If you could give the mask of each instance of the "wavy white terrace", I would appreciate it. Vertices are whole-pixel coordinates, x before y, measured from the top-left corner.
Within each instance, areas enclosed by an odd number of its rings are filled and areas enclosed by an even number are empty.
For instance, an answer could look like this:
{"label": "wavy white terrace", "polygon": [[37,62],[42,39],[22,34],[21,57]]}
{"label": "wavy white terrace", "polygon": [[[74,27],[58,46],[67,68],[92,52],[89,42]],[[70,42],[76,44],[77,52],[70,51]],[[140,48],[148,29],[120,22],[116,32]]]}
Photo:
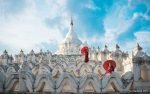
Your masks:
{"label": "wavy white terrace", "polygon": [[[50,51],[44,52],[41,50],[38,54],[32,50],[30,53],[26,54],[21,50],[19,54],[15,55],[14,57],[10,55],[5,49],[4,53],[0,57],[0,92],[48,92],[56,94],[57,93],[86,93],[91,92],[95,93],[106,92],[145,92],[150,91],[150,56],[143,52],[142,47],[138,44],[136,45],[131,54],[121,51],[119,45],[116,44],[116,50],[110,51],[106,44],[104,50],[99,49],[93,49],[93,48],[89,50],[89,62],[84,64],[84,58],[81,54],[80,51],[83,46],[88,46],[88,43],[82,43],[79,39],[73,28],[73,20],[71,20],[70,29],[66,37],[59,46],[58,50],[54,55]],[[113,60],[116,62],[116,66],[115,71],[105,76],[105,71],[102,65],[107,60]]]}

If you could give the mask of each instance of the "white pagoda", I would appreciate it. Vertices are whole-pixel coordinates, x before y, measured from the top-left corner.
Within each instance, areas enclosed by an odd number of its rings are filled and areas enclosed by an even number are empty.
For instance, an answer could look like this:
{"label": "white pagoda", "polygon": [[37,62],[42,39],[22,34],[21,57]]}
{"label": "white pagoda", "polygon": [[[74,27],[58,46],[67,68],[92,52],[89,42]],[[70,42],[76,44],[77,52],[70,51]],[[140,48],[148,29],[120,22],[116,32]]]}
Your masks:
{"label": "white pagoda", "polygon": [[[11,55],[5,50],[3,54],[0,55],[0,93],[4,94],[5,93],[31,93],[38,94],[42,92],[50,94],[88,94],[103,93],[118,92],[122,93],[139,92],[149,92],[146,94],[149,94],[150,90],[150,58],[138,43],[131,53],[126,53],[122,51],[118,44],[116,44],[115,50],[110,51],[106,44],[104,49],[97,48],[97,49],[90,47],[89,54],[89,63],[84,63],[83,57],[80,53],[80,48],[85,45],[88,46],[88,43],[82,43],[77,36],[77,35],[73,29],[73,20],[71,19],[70,25],[70,29],[62,43],[60,44],[58,49],[56,53],[54,54],[49,51],[45,52],[44,53],[41,49],[40,52],[36,52],[32,51],[25,55],[22,49],[19,53],[14,56]],[[116,62],[116,66],[115,70],[111,73],[105,76],[105,71],[103,67],[103,63],[107,60],[113,60]]]}
{"label": "white pagoda", "polygon": [[70,23],[70,28],[68,33],[67,34],[65,38],[59,46],[59,48],[56,53],[57,54],[58,54],[61,55],[59,54],[64,55],[79,55],[80,53],[80,47],[82,43],[79,39],[77,35],[74,30],[73,25],[74,25],[73,22],[72,17]]}

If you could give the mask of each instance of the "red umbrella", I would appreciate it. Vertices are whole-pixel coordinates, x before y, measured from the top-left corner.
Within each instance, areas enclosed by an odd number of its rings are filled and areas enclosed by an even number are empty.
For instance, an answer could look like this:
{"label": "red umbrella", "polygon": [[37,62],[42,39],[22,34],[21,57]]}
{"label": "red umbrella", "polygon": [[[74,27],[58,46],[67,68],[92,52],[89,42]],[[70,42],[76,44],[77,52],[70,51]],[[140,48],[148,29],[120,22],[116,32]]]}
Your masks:
{"label": "red umbrella", "polygon": [[106,71],[110,71],[108,72],[114,71],[114,70],[116,66],[116,64],[114,60],[106,60],[103,65],[103,66]]}
{"label": "red umbrella", "polygon": [[86,46],[84,46],[81,50],[81,54],[84,55],[84,61],[86,64],[89,60],[88,56],[89,48]]}
{"label": "red umbrella", "polygon": [[81,54],[84,55],[89,51],[89,48],[86,46],[84,46],[81,50]]}

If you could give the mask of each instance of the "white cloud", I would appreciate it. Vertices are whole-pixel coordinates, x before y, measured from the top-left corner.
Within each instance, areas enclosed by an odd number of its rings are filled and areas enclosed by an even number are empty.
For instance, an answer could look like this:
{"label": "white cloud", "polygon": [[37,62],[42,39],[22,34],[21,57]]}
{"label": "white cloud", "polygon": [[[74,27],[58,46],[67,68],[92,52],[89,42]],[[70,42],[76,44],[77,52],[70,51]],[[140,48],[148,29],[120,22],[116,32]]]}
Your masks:
{"label": "white cloud", "polygon": [[[49,12],[55,11],[57,12],[51,13],[47,16],[43,16],[47,13],[44,13],[42,17],[39,12],[42,12],[37,10],[37,7],[34,1],[28,0],[27,1],[27,5],[24,11],[20,14],[13,16],[15,15],[9,15],[9,19],[8,21],[4,20],[5,21],[1,22],[0,31],[0,43],[2,43],[9,46],[10,48],[14,48],[18,50],[22,49],[26,51],[30,51],[32,49],[38,50],[44,45],[40,44],[44,42],[51,44],[50,43],[54,41],[58,43],[60,43],[63,38],[62,35],[62,29],[66,28],[67,24],[68,26],[67,19],[68,15],[67,12],[63,12],[65,13],[60,12],[61,8],[63,7],[62,3],[58,3],[52,5],[55,6],[48,9],[50,9]],[[46,25],[43,20],[48,17],[52,17],[53,15],[53,17],[60,16],[60,23],[57,24],[52,27],[51,28]],[[61,25],[62,28],[59,28],[56,26]],[[62,15],[58,15],[57,13],[61,13],[63,14]],[[57,8],[54,7],[56,6]],[[63,11],[65,11],[64,9]]]}
{"label": "white cloud", "polygon": [[[137,42],[144,43],[144,41],[146,46],[149,41],[150,43],[150,31],[139,31],[141,32],[137,32],[134,34],[136,38]],[[149,46],[150,46],[150,45],[149,44]]]}
{"label": "white cloud", "polygon": [[[20,12],[15,14],[16,15],[7,14],[7,17],[5,17],[4,13],[0,14],[0,21],[1,19],[0,26],[0,43],[4,45],[4,46],[8,46],[11,50],[13,48],[17,50],[24,49],[22,50],[30,51],[31,49],[35,49],[39,50],[41,48],[47,48],[47,46],[52,47],[56,47],[56,44],[60,43],[63,38],[63,32],[67,27],[68,29],[70,15],[69,14],[67,7],[67,0],[40,0],[42,1],[38,2],[35,0],[26,0],[25,8]],[[102,47],[106,44],[111,47],[114,48],[114,47],[118,40],[117,41],[118,36],[127,30],[132,25],[134,21],[137,17],[142,16],[146,19],[149,20],[149,16],[145,14],[135,13],[132,19],[126,20],[124,17],[124,11],[127,11],[127,6],[122,6],[118,5],[117,8],[112,7],[112,10],[109,10],[109,12],[104,19],[104,26],[105,32],[102,36],[96,35],[92,35],[89,39],[89,36],[87,39],[87,33],[82,32],[82,33],[83,34],[78,37],[82,36],[81,40],[84,41],[82,42],[86,41],[91,45],[101,45],[102,43]],[[128,45],[132,45],[130,47],[135,44],[138,41],[143,42],[142,38],[143,36],[146,41],[149,38],[144,35],[149,35],[144,33],[137,34],[139,33],[135,33],[136,40],[132,41],[126,42],[124,47],[129,47]],[[99,9],[99,7],[95,6],[93,2],[89,1],[82,6],[83,7],[93,10]],[[60,19],[53,25],[44,23],[46,19],[50,20]],[[84,30],[85,27],[79,24],[79,27],[76,27],[81,31],[86,31],[86,29]],[[77,17],[72,17],[78,20],[80,23],[80,16],[75,16]],[[41,4],[40,2],[45,2]],[[0,11],[4,12],[1,9],[0,10]],[[0,5],[3,5],[2,2]],[[1,16],[2,14],[3,18]]]}
{"label": "white cloud", "polygon": [[127,6],[122,6],[118,5],[116,8],[112,8],[111,12],[105,17],[104,21],[104,25],[105,33],[102,39],[103,39],[102,42],[108,44],[112,44],[110,45],[115,44],[117,43],[117,39],[119,36],[121,34],[127,31],[130,26],[132,26],[133,22],[134,24],[134,19],[125,19],[124,12],[125,11],[127,10]]}
{"label": "white cloud", "polygon": [[[150,18],[147,14],[137,13],[135,12],[132,18],[130,19],[126,19],[124,14],[126,14],[124,13],[128,10],[128,6],[124,5],[126,6],[122,6],[118,5],[118,6],[114,8],[113,6],[112,9],[109,14],[105,17],[104,22],[104,27],[105,31],[104,35],[102,39],[102,43],[111,44],[109,45],[115,44],[119,41],[121,41],[116,39],[121,35],[119,34],[121,34],[127,31],[129,31],[127,30],[131,27],[135,27],[133,26],[132,26],[135,20],[137,20],[139,16],[143,17],[145,20],[149,20]],[[136,37],[138,38],[141,36]],[[138,39],[137,39],[138,41],[140,40]],[[130,3],[130,0],[129,1]],[[127,44],[128,46],[128,43]]]}
{"label": "white cloud", "polygon": [[133,18],[131,19],[135,19],[141,16],[142,17],[146,20],[150,20],[150,16],[146,14],[140,13],[134,13]]}
{"label": "white cloud", "polygon": [[135,39],[132,41],[126,41],[123,45],[122,43],[122,48],[127,51],[130,51],[131,52],[136,45],[136,43],[139,43],[143,49],[143,51],[144,51],[148,54],[150,54],[149,47],[150,49],[150,39],[149,35],[150,37],[150,32],[148,31],[139,31],[135,33],[134,32]]}
{"label": "white cloud", "polygon": [[83,5],[86,9],[87,8],[93,10],[101,10],[101,8],[97,7],[94,3],[93,1],[89,0]]}

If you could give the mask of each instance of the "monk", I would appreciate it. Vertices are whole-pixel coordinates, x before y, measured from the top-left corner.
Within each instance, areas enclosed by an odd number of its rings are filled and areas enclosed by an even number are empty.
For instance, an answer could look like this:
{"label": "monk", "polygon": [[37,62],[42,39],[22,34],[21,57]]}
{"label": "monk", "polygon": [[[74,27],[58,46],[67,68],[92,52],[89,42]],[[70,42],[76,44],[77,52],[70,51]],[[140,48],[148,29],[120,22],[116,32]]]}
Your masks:
{"label": "monk", "polygon": [[85,53],[85,55],[84,62],[87,63],[89,61],[88,52],[87,50]]}
{"label": "monk", "polygon": [[110,62],[108,65],[108,67],[105,74],[110,73],[114,71],[114,68]]}

